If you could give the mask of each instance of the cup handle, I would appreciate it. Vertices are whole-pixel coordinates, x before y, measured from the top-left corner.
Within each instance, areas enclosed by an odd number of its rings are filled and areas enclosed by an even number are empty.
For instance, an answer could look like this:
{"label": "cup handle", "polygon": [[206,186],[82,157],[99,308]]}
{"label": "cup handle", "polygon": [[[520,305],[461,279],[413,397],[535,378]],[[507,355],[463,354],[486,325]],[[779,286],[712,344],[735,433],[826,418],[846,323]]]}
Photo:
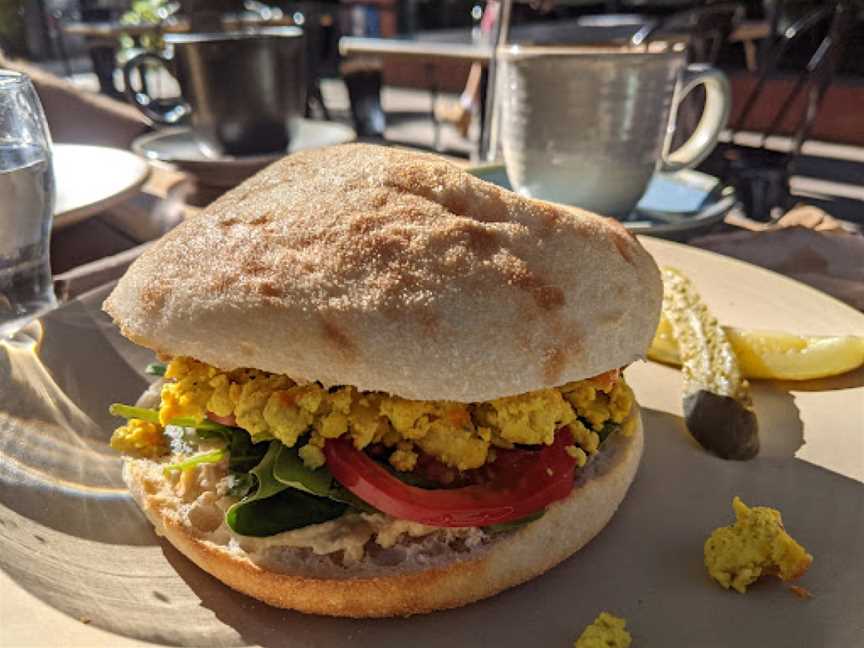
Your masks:
{"label": "cup handle", "polygon": [[[171,60],[152,52],[143,52],[129,59],[123,67],[124,89],[127,99],[146,116],[155,122],[163,124],[173,125],[178,123],[190,113],[190,107],[182,98],[174,99],[155,99],[147,94],[144,90],[138,91],[133,90],[131,79],[133,71],[141,67],[149,61],[154,62],[171,72]],[[142,79],[144,73],[140,73]]]}
{"label": "cup handle", "polygon": [[674,151],[664,153],[661,162],[661,170],[672,172],[695,166],[705,159],[716,146],[720,134],[727,124],[731,106],[731,91],[728,79],[724,73],[717,69],[704,64],[692,64],[687,66],[679,89],[672,107],[673,115],[684,98],[700,84],[705,86],[706,98],[704,108],[697,127],[687,141]]}

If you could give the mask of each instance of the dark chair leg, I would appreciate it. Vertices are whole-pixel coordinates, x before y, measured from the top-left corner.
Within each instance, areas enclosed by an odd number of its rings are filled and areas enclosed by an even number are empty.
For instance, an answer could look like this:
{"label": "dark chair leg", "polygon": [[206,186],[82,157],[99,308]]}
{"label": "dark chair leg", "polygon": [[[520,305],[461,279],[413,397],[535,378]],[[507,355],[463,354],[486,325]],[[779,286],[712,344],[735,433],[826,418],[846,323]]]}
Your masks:
{"label": "dark chair leg", "polygon": [[52,39],[55,43],[63,65],[64,70],[64,74],[67,78],[72,75],[72,70],[68,53],[66,46],[64,32],[62,28],[62,23],[63,15],[62,11],[56,10],[51,13]]}
{"label": "dark chair leg", "polygon": [[122,98],[122,94],[115,88],[113,75],[115,67],[116,55],[116,47],[101,45],[94,45],[89,48],[89,52],[94,71],[97,76],[100,88],[100,92],[114,98]]}
{"label": "dark chair leg", "polygon": [[729,149],[726,153],[728,166],[725,175],[726,182],[733,185],[744,212],[749,218],[759,221],[771,221],[772,211],[777,208],[785,212],[791,205],[791,196],[790,179],[787,154],[761,150],[747,151]]}
{"label": "dark chair leg", "polygon": [[433,147],[436,151],[440,149],[441,126],[436,116],[435,112],[439,94],[439,89],[435,65],[432,63],[426,63],[425,68],[427,79],[429,83],[430,101],[430,117],[433,127]]}
{"label": "dark chair leg", "polygon": [[330,121],[331,117],[323,97],[321,89],[320,82],[316,81],[308,85],[307,94],[306,117],[311,117],[311,102],[314,101],[320,108],[324,120]]}
{"label": "dark chair leg", "polygon": [[484,65],[481,74],[479,101],[479,131],[477,139],[475,143],[474,154],[478,162],[484,162],[481,159],[483,143],[486,134],[485,130],[487,127],[487,104],[488,94],[489,72],[488,66]]}
{"label": "dark chair leg", "polygon": [[349,72],[343,71],[343,78],[348,91],[352,117],[358,137],[375,138],[383,138],[386,124],[385,114],[382,109],[380,97],[382,82],[381,70],[361,69]]}

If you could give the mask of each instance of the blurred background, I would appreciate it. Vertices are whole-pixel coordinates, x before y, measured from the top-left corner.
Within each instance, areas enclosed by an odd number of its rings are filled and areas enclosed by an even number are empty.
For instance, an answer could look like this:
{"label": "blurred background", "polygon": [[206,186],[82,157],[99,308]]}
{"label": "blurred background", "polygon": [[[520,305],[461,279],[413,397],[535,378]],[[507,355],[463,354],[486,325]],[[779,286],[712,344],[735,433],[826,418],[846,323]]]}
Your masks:
{"label": "blurred background", "polygon": [[[490,41],[494,30],[485,27],[483,14],[499,12],[498,3],[479,0],[346,0],[323,2],[243,2],[239,0],[216,0],[211,2],[145,0],[0,0],[0,46],[7,58],[28,60],[84,89],[122,98],[123,82],[119,67],[137,51],[161,47],[161,33],[185,29],[184,18],[204,9],[236,15],[239,20],[300,25],[305,29],[314,93],[310,100],[312,113],[352,123],[345,78],[363,69],[367,88],[379,84],[385,119],[383,133],[360,123],[360,135],[381,135],[388,140],[437,149],[466,157],[474,151],[476,135],[462,112],[447,105],[466,88],[473,61],[470,56],[436,57],[434,45],[455,46]],[[723,41],[702,54],[729,74],[738,106],[744,102],[772,48],[796,22],[834,4],[829,0],[751,0],[735,4],[740,8]],[[849,3],[845,51],[832,72],[831,87],[810,134],[815,139],[864,146],[864,5]],[[567,0],[559,2],[515,3],[512,20],[518,37],[518,25],[554,25],[561,31],[568,25],[620,34],[647,18],[661,20],[705,4],[683,0],[627,0],[613,1]],[[798,72],[805,70],[830,30],[830,19],[810,24],[781,57],[766,84],[760,104],[742,127],[764,127],[768,107],[782,102]],[[353,41],[340,53],[341,37],[412,39],[433,44],[429,52],[375,52],[368,43]],[[156,92],[177,93],[167,75],[155,74]],[[791,109],[779,131],[790,130],[798,104]],[[442,129],[435,143],[435,120]],[[602,17],[616,16],[617,21],[602,21]]]}

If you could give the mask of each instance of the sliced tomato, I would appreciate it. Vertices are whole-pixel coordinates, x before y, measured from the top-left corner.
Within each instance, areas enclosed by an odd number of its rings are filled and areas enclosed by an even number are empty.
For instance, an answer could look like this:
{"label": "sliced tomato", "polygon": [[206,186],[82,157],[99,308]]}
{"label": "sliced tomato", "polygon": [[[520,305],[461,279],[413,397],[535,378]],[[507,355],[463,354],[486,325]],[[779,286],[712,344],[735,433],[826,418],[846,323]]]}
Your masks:
{"label": "sliced tomato", "polygon": [[220,416],[212,412],[207,412],[207,418],[212,421],[221,425],[228,427],[236,427],[237,424],[235,416],[233,414],[226,416]]}
{"label": "sliced tomato", "polygon": [[518,520],[538,511],[553,502],[567,497],[573,488],[575,461],[565,450],[574,441],[567,427],[558,430],[553,444],[538,451],[509,451],[516,454],[509,456],[507,451],[498,451],[498,461],[506,457],[492,482],[481,485],[474,485],[453,489],[427,490],[405,484],[344,438],[328,441],[324,448],[328,468],[335,479],[354,494],[376,508],[396,518],[442,527],[485,526]]}

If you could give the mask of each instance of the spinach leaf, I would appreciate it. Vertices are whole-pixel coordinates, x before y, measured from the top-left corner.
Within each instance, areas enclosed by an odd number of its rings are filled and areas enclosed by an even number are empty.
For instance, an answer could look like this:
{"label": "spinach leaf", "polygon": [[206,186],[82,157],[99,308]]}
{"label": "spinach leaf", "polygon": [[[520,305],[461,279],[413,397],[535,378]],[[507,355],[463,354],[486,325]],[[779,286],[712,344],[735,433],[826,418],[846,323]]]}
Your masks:
{"label": "spinach leaf", "polygon": [[162,376],[165,374],[167,367],[165,363],[154,362],[147,365],[145,369],[145,373],[149,375]]}
{"label": "spinach leaf", "polygon": [[236,532],[243,535],[262,537],[323,522],[342,516],[347,508],[346,504],[308,494],[293,488],[275,479],[273,475],[274,466],[283,446],[279,441],[272,441],[260,463],[249,472],[257,479],[256,491],[230,507],[226,514],[226,522]]}
{"label": "spinach leaf", "polygon": [[287,486],[275,480],[272,475],[273,465],[279,453],[281,444],[276,441],[270,443],[268,448],[260,463],[248,472],[255,477],[257,485],[255,491],[230,507],[226,513],[226,523],[238,533],[243,533],[236,526],[236,521],[240,510],[256,501],[269,498],[286,489]]}
{"label": "spinach leaf", "polygon": [[163,475],[178,470],[183,471],[197,466],[202,464],[211,463],[216,463],[224,459],[225,453],[223,449],[217,449],[212,451],[196,455],[182,461],[163,466]]}
{"label": "spinach leaf", "polygon": [[307,467],[299,456],[297,446],[290,448],[282,445],[273,468],[273,477],[278,481],[292,488],[311,494],[345,503],[365,512],[375,512],[375,509],[343,487],[336,481],[326,467],[320,467],[314,470]]}
{"label": "spinach leaf", "polygon": [[620,424],[614,423],[611,419],[607,420],[599,431],[594,428],[592,422],[581,416],[577,418],[589,431],[596,431],[599,437],[600,443],[602,443],[614,432],[620,428]]}
{"label": "spinach leaf", "polygon": [[291,487],[308,493],[326,497],[329,495],[334,479],[327,469],[323,467],[314,470],[307,467],[300,458],[296,447],[290,448],[282,445],[274,466],[273,475],[276,480]]}
{"label": "spinach leaf", "polygon": [[198,430],[197,434],[199,438],[209,439],[216,438],[223,440],[230,455],[229,460],[229,467],[232,471],[246,473],[260,463],[270,445],[262,443],[257,444],[253,442],[248,432],[240,428],[233,428],[223,427],[216,430]]}
{"label": "spinach leaf", "polygon": [[607,421],[602,428],[598,433],[599,439],[602,444],[612,433],[616,431],[620,428],[620,424],[615,423],[611,421]]}
{"label": "spinach leaf", "polygon": [[[167,426],[194,429],[199,437],[208,439],[215,438],[223,440],[230,455],[229,464],[230,469],[240,472],[247,472],[262,461],[268,445],[254,443],[248,432],[240,428],[232,428],[208,420],[196,421],[189,417],[178,417],[170,421]],[[155,423],[160,423],[159,410],[131,406],[115,403],[110,406],[109,410],[112,415],[129,419],[136,418]]]}
{"label": "spinach leaf", "polygon": [[[119,403],[114,403],[109,408],[109,412],[114,416],[128,419],[135,418],[159,424],[160,422],[158,410],[131,406]],[[198,421],[190,417],[177,417],[167,422],[167,425],[171,425],[180,427],[193,428],[197,430],[212,431],[227,429],[222,425],[206,419]]]}
{"label": "spinach leaf", "polygon": [[487,532],[494,534],[515,530],[525,525],[540,519],[545,513],[545,509],[541,509],[541,510],[519,519],[503,523],[491,525],[483,527]]}
{"label": "spinach leaf", "polygon": [[226,515],[227,522],[235,532],[243,535],[261,537],[325,522],[340,517],[349,506],[343,503],[311,495],[295,489],[285,487],[275,495],[262,499],[250,498],[232,506]]}
{"label": "spinach leaf", "polygon": [[231,472],[228,490],[228,494],[233,497],[240,499],[245,497],[256,487],[256,480],[254,476],[247,472]]}
{"label": "spinach leaf", "polygon": [[263,499],[271,496],[285,489],[287,486],[279,482],[273,477],[273,467],[280,451],[282,444],[277,441],[273,441],[269,445],[265,454],[261,461],[253,468],[249,472],[256,477],[257,483],[257,490],[253,497],[256,499]]}

